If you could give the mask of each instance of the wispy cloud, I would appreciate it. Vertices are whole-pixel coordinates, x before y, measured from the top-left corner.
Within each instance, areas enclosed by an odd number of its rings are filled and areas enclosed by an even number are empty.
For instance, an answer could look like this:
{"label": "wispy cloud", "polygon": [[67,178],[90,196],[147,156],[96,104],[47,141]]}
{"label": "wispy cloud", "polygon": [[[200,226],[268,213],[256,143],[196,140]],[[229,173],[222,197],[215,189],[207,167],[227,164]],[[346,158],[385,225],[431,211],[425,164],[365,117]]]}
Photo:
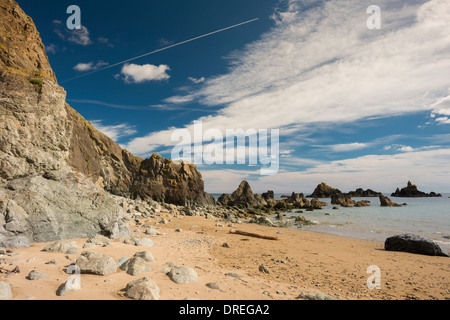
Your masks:
{"label": "wispy cloud", "polygon": [[134,126],[125,123],[114,125],[105,125],[102,120],[93,120],[91,122],[94,127],[103,133],[116,142],[121,138],[133,135],[137,132]]}
{"label": "wispy cloud", "polygon": [[206,78],[205,80],[205,77],[197,78],[192,77],[188,77],[188,80],[195,84],[199,84],[205,82]]}
{"label": "wispy cloud", "polygon": [[83,46],[87,46],[92,44],[93,42],[90,37],[90,33],[88,29],[84,26],[79,29],[75,29],[71,30],[66,27],[62,21],[58,20],[53,20],[54,31],[58,36],[62,40],[67,41]]}
{"label": "wispy cloud", "polygon": [[[230,55],[231,63],[228,73],[207,79],[198,90],[188,93],[207,106],[225,106],[217,115],[201,118],[205,129],[214,128],[224,131],[228,128],[296,128],[300,130],[321,123],[339,124],[428,110],[440,97],[448,95],[450,62],[447,54],[450,50],[450,3],[445,0],[419,0],[408,2],[397,0],[380,0],[377,4],[383,8],[383,26],[381,30],[368,30],[366,25],[368,1],[352,0],[324,1],[313,7],[304,5],[312,2],[290,0],[288,8],[278,10],[279,17],[274,28],[242,50]],[[170,145],[171,129],[139,137],[140,144],[130,141],[129,146],[133,152],[144,153],[148,151],[147,147],[157,141],[164,145]],[[192,131],[192,125],[187,123],[186,128]],[[446,122],[441,116],[439,121]]]}
{"label": "wispy cloud", "polygon": [[86,72],[98,69],[108,65],[108,63],[103,61],[97,61],[99,62],[80,63],[77,64],[73,69],[80,72]]}

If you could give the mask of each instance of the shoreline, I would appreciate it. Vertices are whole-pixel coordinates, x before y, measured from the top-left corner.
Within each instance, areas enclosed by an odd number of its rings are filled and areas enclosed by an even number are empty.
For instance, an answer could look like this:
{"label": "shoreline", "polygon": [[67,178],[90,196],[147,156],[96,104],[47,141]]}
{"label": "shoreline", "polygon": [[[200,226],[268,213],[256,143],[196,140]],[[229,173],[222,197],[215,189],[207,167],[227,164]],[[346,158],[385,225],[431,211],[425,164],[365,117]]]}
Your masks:
{"label": "shoreline", "polygon": [[[79,256],[87,239],[76,239],[78,254],[51,253],[39,251],[47,244],[35,243],[28,248],[12,250],[19,255],[4,258],[8,260],[9,264],[1,263],[0,267],[19,267],[21,272],[7,279],[2,274],[0,280],[11,285],[14,300],[32,299],[41,300],[126,300],[123,290],[128,282],[147,276],[153,279],[160,289],[160,300],[200,299],[198,300],[297,300],[300,295],[322,293],[339,300],[361,300],[450,299],[450,259],[443,257],[434,257],[398,252],[386,252],[381,242],[335,236],[302,229],[298,230],[263,226],[254,224],[240,224],[197,216],[174,216],[168,213],[160,213],[157,218],[138,218],[143,224],[131,225],[133,232],[132,237],[149,237],[143,234],[144,224],[151,224],[164,235],[151,236],[155,243],[154,247],[139,247],[113,240],[110,246],[86,249],[109,255],[117,262],[121,257],[131,258],[136,252],[149,250],[157,261],[150,263],[152,270],[148,273],[132,276],[119,269],[116,273],[107,276],[81,275],[81,290],[59,298],[55,293],[60,284],[64,283],[69,276],[63,269]],[[168,267],[167,263],[190,266],[199,273],[199,283],[176,284],[160,271]],[[369,290],[367,286],[367,267],[377,265],[381,270],[381,289]],[[228,232],[234,229],[278,237],[279,242],[232,234]],[[33,268],[46,273],[50,278],[34,281],[24,279]],[[204,285],[211,282],[216,283],[221,290],[210,289]],[[242,278],[229,277],[226,273],[238,273]],[[57,265],[44,264],[54,258]],[[260,272],[261,264],[269,273]],[[165,218],[168,224],[158,223]],[[225,242],[229,247],[222,247]]]}

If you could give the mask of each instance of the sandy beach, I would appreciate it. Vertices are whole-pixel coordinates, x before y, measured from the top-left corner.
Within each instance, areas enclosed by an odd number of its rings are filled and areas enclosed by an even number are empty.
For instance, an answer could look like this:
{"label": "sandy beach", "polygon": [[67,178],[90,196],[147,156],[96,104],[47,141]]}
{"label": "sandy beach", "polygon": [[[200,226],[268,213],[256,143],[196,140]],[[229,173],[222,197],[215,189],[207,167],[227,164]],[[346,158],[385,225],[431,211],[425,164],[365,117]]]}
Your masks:
{"label": "sandy beach", "polygon": [[[76,239],[79,254],[52,253],[40,251],[48,244],[36,243],[25,249],[14,249],[12,256],[1,256],[0,268],[11,270],[18,266],[21,272],[7,278],[1,273],[0,279],[12,287],[13,300],[107,300],[128,299],[123,293],[127,283],[145,276],[152,278],[160,289],[160,300],[198,299],[203,300],[296,300],[301,295],[322,293],[339,300],[394,300],[417,299],[424,300],[437,299],[442,300],[450,298],[450,258],[436,257],[405,253],[385,251],[383,243],[337,237],[303,230],[283,229],[250,224],[236,224],[202,217],[172,216],[166,213],[155,219],[141,219],[141,225],[132,225],[131,230],[145,230],[144,225],[151,225],[164,234],[150,237],[156,242],[154,247],[139,247],[113,240],[110,246],[85,249],[107,254],[117,262],[122,257],[130,258],[138,251],[149,250],[157,261],[150,263],[152,271],[134,277],[120,270],[113,274],[105,276],[81,274],[81,290],[62,297],[55,296],[57,289],[70,276],[63,270],[79,256],[87,239]],[[168,267],[167,263],[192,267],[197,271],[199,283],[175,284],[162,270]],[[381,289],[368,290],[366,268],[375,264],[381,268]],[[230,234],[231,229],[278,237],[277,241]],[[33,269],[48,274],[48,278],[32,281],[25,278]],[[211,289],[205,285],[210,282],[217,284],[220,289]],[[149,237],[140,232],[133,232],[133,237]],[[167,218],[168,224],[157,223],[162,218]],[[241,278],[231,277],[227,273],[240,274]],[[57,265],[45,263],[54,259]],[[261,264],[268,273],[260,271]]]}

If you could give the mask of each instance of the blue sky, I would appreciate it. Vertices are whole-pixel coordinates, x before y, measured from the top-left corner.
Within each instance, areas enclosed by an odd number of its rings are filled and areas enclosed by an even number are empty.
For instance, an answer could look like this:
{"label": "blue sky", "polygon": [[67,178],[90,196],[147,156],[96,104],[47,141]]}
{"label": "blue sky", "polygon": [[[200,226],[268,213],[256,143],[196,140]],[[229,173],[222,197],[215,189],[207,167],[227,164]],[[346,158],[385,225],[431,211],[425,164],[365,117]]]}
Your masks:
{"label": "blue sky", "polygon": [[[317,0],[143,1],[130,0],[124,6],[123,1],[46,1],[18,0],[19,4],[35,21],[58,79],[67,92],[67,102],[99,129],[136,155],[147,156],[156,151],[169,158],[174,145],[170,138],[176,127],[193,131],[192,121],[201,120],[205,129],[213,129],[223,132],[227,129],[278,129],[280,133],[280,158],[278,174],[261,176],[257,165],[199,165],[208,193],[232,192],[243,178],[249,180],[255,191],[296,192],[310,193],[317,184],[324,181],[344,191],[363,187],[390,193],[411,179],[424,191],[450,192],[450,3],[445,0],[387,0],[371,1],[351,0],[321,1]],[[112,64],[255,18],[259,20],[104,70]],[[81,8],[82,30],[72,32],[66,28],[67,7],[73,3]],[[368,30],[366,7],[376,3],[381,9],[381,30]]]}

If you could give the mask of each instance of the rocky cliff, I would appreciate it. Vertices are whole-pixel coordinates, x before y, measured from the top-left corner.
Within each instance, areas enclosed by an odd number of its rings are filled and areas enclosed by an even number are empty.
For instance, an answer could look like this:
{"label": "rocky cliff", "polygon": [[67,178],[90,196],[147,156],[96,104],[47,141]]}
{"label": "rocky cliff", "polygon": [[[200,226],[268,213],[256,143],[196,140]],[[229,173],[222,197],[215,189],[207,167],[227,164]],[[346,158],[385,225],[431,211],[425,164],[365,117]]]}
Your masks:
{"label": "rocky cliff", "polygon": [[[23,236],[31,241],[86,236],[101,229],[105,219],[112,223],[117,222],[120,209],[107,198],[109,193],[126,197],[157,200],[178,204],[214,204],[214,198],[204,192],[204,185],[201,175],[193,165],[175,163],[156,155],[144,160],[119,147],[115,142],[97,130],[65,102],[66,92],[57,82],[38,32],[33,22],[13,0],[0,0],[0,206],[0,240]],[[78,224],[83,232],[72,231],[71,223]],[[52,196],[52,192],[58,195],[57,188],[61,189],[60,197]],[[14,225],[21,226],[17,230]],[[72,196],[68,191],[73,190]]]}

